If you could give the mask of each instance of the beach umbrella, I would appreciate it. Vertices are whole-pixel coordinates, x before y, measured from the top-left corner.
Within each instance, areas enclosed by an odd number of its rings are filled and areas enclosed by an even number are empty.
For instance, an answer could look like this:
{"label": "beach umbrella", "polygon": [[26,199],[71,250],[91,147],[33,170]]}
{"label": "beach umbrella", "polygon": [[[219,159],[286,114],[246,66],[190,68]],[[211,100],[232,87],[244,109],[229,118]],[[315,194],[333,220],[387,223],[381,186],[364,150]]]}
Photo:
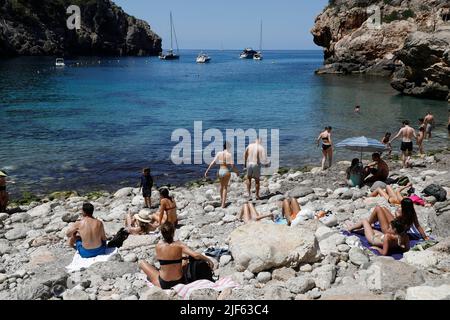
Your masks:
{"label": "beach umbrella", "polygon": [[349,150],[356,151],[361,153],[361,161],[362,159],[362,152],[382,152],[386,150],[386,146],[377,140],[369,138],[363,136],[361,137],[355,137],[346,139],[336,144],[336,148],[344,148]]}

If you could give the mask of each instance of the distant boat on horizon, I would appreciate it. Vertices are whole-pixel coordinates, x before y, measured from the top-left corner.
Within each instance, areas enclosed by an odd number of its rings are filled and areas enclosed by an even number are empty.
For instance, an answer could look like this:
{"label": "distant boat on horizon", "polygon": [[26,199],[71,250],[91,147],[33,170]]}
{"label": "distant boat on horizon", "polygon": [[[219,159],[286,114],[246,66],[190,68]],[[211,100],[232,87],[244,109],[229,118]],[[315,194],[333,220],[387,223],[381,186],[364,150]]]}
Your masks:
{"label": "distant boat on horizon", "polygon": [[[178,43],[176,35],[175,28],[173,22],[172,12],[170,12],[170,18],[171,38],[171,46],[167,53],[165,54],[161,54],[159,58],[162,60],[178,60],[179,58],[179,52]],[[173,48],[173,37],[175,37],[175,40],[177,48],[177,52],[175,55]]]}
{"label": "distant boat on horizon", "polygon": [[211,59],[208,55],[208,54],[201,52],[200,53],[197,57],[196,60],[197,63],[207,63],[211,61]]}
{"label": "distant boat on horizon", "polygon": [[251,48],[250,47],[245,49],[241,52],[240,57],[242,59],[253,59],[254,56],[257,52]]}
{"label": "distant boat on horizon", "polygon": [[58,67],[64,67],[65,65],[64,59],[62,58],[57,58],[55,62],[55,66]]}

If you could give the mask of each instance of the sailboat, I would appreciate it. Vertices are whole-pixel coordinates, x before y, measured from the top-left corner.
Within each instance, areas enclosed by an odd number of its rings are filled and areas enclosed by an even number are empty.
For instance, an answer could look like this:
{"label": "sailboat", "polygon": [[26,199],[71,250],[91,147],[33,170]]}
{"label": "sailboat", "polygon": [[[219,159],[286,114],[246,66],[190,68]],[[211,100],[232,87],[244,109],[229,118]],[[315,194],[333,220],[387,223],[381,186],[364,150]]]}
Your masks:
{"label": "sailboat", "polygon": [[260,61],[263,60],[262,49],[262,40],[263,24],[261,20],[260,31],[260,49],[255,55],[254,53],[253,59],[256,60]]}
{"label": "sailboat", "polygon": [[[175,28],[173,22],[172,12],[170,12],[170,18],[171,38],[171,46],[167,53],[165,54],[161,54],[159,58],[162,60],[178,60],[179,58],[179,56],[178,51],[179,53],[178,43],[176,35]],[[173,48],[173,39],[175,36],[176,47],[177,45],[177,52],[175,55]]]}

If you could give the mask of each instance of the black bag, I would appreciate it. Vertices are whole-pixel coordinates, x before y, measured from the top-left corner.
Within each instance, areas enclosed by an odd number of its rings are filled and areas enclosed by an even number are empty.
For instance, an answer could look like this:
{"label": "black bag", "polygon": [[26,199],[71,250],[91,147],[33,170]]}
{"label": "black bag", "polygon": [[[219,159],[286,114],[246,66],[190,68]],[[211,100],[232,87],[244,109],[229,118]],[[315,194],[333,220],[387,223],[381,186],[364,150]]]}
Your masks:
{"label": "black bag", "polygon": [[194,282],[198,280],[208,280],[212,282],[214,282],[213,277],[213,272],[207,262],[203,260],[197,260],[191,257],[189,257],[189,262],[186,269],[185,273],[186,283],[190,283]]}
{"label": "black bag", "polygon": [[434,196],[438,202],[442,202],[446,200],[447,196],[447,193],[445,189],[444,189],[440,186],[435,184],[431,184],[423,190],[423,193],[428,196]]}
{"label": "black bag", "polygon": [[406,186],[410,181],[408,177],[406,176],[401,176],[396,183],[400,186]]}
{"label": "black bag", "polygon": [[124,242],[128,237],[129,236],[129,232],[124,229],[126,228],[121,228],[113,238],[107,243],[107,247],[110,248],[121,248]]}

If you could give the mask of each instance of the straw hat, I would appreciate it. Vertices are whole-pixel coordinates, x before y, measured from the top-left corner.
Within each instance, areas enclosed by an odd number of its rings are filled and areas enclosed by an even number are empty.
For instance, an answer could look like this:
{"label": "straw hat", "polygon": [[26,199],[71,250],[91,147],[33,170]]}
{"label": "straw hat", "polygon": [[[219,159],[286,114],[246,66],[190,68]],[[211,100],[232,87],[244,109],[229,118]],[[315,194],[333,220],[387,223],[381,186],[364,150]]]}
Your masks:
{"label": "straw hat", "polygon": [[151,221],[148,213],[144,211],[142,211],[138,214],[135,214],[133,218],[141,222],[146,223],[151,223]]}
{"label": "straw hat", "polygon": [[6,172],[0,170],[0,177],[7,177],[7,176]]}

